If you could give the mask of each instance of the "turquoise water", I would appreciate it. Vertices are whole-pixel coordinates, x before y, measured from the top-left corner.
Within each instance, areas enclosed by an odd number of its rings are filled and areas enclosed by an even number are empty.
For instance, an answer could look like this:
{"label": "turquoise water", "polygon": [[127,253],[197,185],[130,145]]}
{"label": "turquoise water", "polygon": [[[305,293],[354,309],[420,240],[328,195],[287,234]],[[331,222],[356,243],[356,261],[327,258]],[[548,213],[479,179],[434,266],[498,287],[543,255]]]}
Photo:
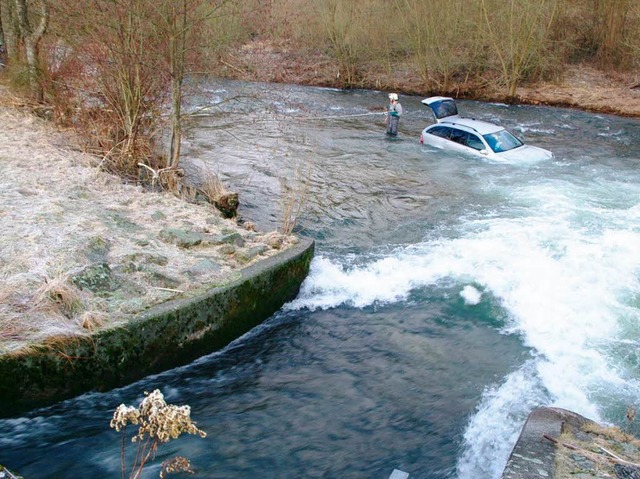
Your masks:
{"label": "turquoise water", "polygon": [[[304,178],[306,206],[298,225],[299,234],[315,238],[318,252],[299,297],[261,326],[222,351],[186,366],[106,394],[90,394],[17,418],[0,421],[0,462],[30,477],[119,477],[120,437],[107,427],[112,412],[119,403],[136,404],[145,390],[160,388],[170,402],[192,405],[192,416],[209,435],[206,439],[185,437],[159,450],[159,460],[177,453],[190,457],[199,478],[387,478],[395,468],[409,472],[411,478],[498,479],[527,414],[536,406],[551,405],[571,409],[592,419],[624,426],[626,407],[637,405],[640,286],[640,121],[562,109],[459,102],[461,114],[503,124],[528,142],[554,151],[555,160],[536,163],[495,163],[453,155],[418,144],[419,132],[431,121],[418,97],[400,97],[406,113],[397,140],[385,139],[382,110],[387,101],[386,92],[337,90],[261,84],[215,83],[191,107],[208,107],[195,117],[184,146],[190,174],[197,176],[197,168],[210,168],[241,194],[241,214],[267,231],[282,223],[282,181],[294,187]],[[147,477],[157,477],[157,469],[150,468]]]}

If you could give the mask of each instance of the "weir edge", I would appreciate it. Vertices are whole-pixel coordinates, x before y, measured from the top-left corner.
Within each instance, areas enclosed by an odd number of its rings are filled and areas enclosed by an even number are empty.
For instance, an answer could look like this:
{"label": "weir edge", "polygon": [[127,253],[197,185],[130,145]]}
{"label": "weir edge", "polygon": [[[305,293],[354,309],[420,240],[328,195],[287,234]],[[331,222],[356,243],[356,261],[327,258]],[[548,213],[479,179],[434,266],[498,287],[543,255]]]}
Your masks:
{"label": "weir edge", "polygon": [[309,270],[315,247],[314,240],[301,238],[298,243],[275,255],[241,270],[240,278],[222,287],[214,287],[195,297],[172,300],[151,308],[126,324],[106,329],[87,336],[52,338],[40,344],[0,356],[0,416],[5,417],[37,407],[48,405],[91,391],[105,391],[131,383],[148,375],[186,364],[202,356],[219,350],[268,318],[287,302],[295,298]]}

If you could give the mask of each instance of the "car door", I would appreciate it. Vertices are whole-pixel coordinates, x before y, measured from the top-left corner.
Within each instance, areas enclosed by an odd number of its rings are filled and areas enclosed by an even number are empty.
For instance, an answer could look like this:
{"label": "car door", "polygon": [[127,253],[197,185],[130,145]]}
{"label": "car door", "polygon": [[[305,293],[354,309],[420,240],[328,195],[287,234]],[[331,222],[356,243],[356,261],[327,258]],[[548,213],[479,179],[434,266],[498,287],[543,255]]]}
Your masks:
{"label": "car door", "polygon": [[450,127],[441,125],[436,125],[425,130],[423,135],[424,143],[434,146],[442,148],[446,148],[449,146],[450,142],[449,138],[452,130]]}
{"label": "car door", "polygon": [[449,136],[450,144],[451,149],[457,151],[468,154],[471,153],[477,153],[466,145],[470,134],[466,131],[458,128],[453,127]]}
{"label": "car door", "polygon": [[481,140],[479,136],[473,133],[469,133],[467,140],[466,145],[474,150],[479,152],[486,149],[487,148],[483,141]]}

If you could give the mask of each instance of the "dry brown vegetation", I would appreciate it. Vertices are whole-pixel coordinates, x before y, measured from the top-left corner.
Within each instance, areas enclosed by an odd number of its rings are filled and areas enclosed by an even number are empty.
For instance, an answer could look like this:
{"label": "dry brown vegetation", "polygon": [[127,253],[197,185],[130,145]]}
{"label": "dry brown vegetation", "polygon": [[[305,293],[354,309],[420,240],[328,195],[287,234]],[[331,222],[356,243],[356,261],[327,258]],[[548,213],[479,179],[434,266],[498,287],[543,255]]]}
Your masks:
{"label": "dry brown vegetation", "polygon": [[[633,0],[277,0],[156,1],[146,0],[85,0],[74,2],[58,0],[17,0],[16,5],[24,5],[31,23],[19,28],[20,10],[9,0],[0,0],[0,22],[7,52],[8,75],[16,81],[32,86],[36,74],[41,97],[51,106],[50,113],[59,122],[78,129],[86,140],[85,146],[103,157],[102,167],[139,181],[141,164],[157,171],[178,168],[183,114],[181,107],[184,77],[203,74],[264,81],[379,89],[420,95],[445,94],[468,98],[555,104],[628,115],[640,115],[640,75],[640,3]],[[47,6],[48,32],[38,39],[39,55],[36,69],[28,58],[29,33]],[[177,172],[166,187],[181,184]]]}
{"label": "dry brown vegetation", "polygon": [[561,435],[556,439],[546,435],[542,436],[557,445],[555,477],[559,478],[582,477],[636,477],[640,469],[640,441],[635,437],[622,431],[617,427],[607,427],[588,421],[578,431],[570,427],[564,427]]}
{"label": "dry brown vegetation", "polygon": [[239,79],[352,88],[370,88],[419,95],[444,94],[466,98],[577,107],[588,110],[640,117],[640,4],[626,0],[529,1],[525,0],[430,0],[361,0],[354,2],[327,0],[310,3],[304,0],[272,1],[271,21],[276,25],[244,42],[240,48],[227,51],[216,70],[217,74]]}
{"label": "dry brown vegetation", "polygon": [[[208,434],[198,428],[191,418],[191,408],[187,406],[178,406],[171,404],[167,404],[162,393],[157,389],[150,393],[145,392],[145,397],[137,408],[121,404],[115,411],[110,426],[117,431],[122,431],[121,460],[121,478],[138,479],[142,475],[146,465],[155,459],[158,448],[163,444],[176,439],[183,434],[197,435],[203,438]],[[175,456],[162,462],[159,478],[164,478],[170,473],[186,472],[194,474],[189,459],[183,456]],[[136,426],[137,430],[130,441],[137,444],[135,456],[127,476],[126,447],[126,429],[128,425]]]}

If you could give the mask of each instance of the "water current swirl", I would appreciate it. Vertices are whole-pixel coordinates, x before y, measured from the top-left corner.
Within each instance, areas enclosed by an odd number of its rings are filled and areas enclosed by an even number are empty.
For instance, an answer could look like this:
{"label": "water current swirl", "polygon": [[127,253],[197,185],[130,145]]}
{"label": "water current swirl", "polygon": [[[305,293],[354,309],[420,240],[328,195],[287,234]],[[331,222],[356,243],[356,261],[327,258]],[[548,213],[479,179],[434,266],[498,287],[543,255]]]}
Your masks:
{"label": "water current swirl", "polygon": [[171,402],[192,405],[192,416],[210,437],[181,439],[159,456],[178,453],[190,457],[200,478],[387,478],[395,467],[410,473],[411,478],[498,479],[527,414],[536,406],[552,405],[571,409],[593,419],[624,426],[625,409],[640,399],[640,121],[565,109],[460,101],[462,114],[499,123],[531,143],[554,151],[555,159],[536,163],[484,161],[419,145],[419,133],[432,120],[417,97],[400,97],[405,110],[398,139],[385,139],[382,113],[387,93],[216,81],[189,105],[194,113],[184,148],[191,176],[204,167],[218,174],[241,195],[241,214],[265,231],[281,225],[283,188],[297,189],[307,203],[297,231],[317,241],[317,255],[299,296],[261,326],[220,352],[114,392],[90,394],[20,417],[0,421],[0,462],[34,478],[118,477],[120,455],[118,439],[108,427],[111,412],[119,403],[135,404],[144,390],[159,387]]}

